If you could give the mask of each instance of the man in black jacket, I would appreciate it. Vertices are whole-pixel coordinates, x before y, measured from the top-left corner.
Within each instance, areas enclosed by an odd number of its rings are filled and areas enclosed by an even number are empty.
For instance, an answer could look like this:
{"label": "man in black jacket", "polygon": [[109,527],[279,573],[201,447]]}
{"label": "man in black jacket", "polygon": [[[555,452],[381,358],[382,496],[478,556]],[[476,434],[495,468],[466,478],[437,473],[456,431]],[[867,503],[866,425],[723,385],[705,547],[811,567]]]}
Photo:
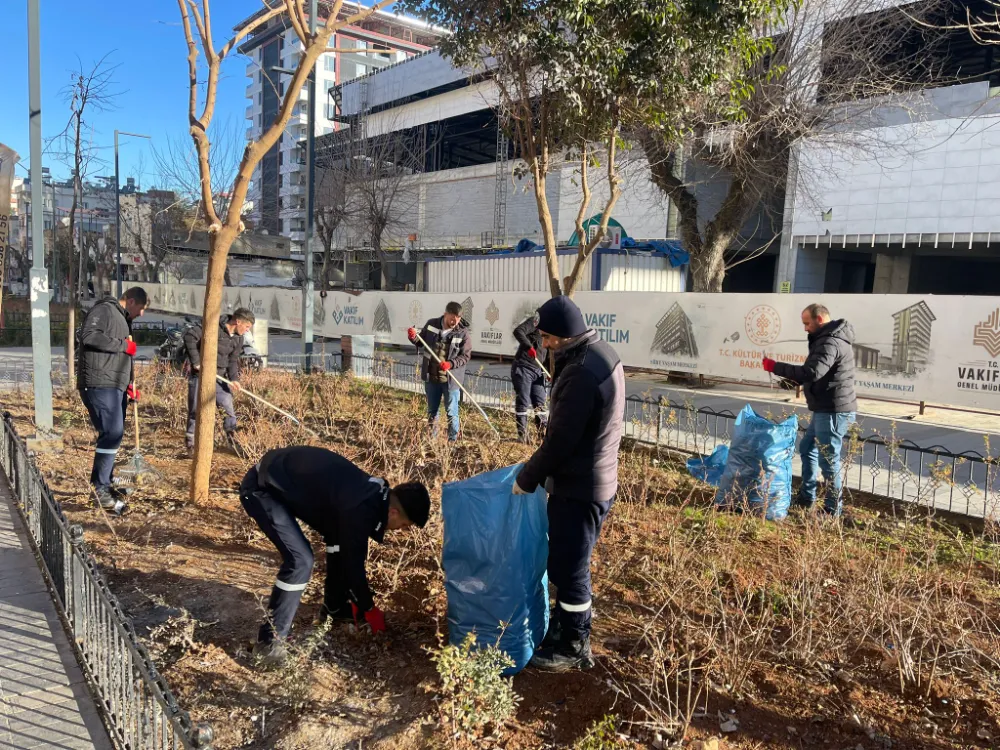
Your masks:
{"label": "man in black jacket", "polygon": [[[255,322],[255,317],[251,311],[245,308],[238,308],[231,316],[223,316],[219,322],[219,329],[216,373],[211,373],[212,378],[217,374],[232,382],[231,386],[216,380],[216,404],[225,411],[223,427],[228,441],[239,454],[241,449],[235,439],[237,420],[233,398],[233,391],[239,391],[240,363],[244,334],[251,330]],[[188,417],[185,438],[188,454],[193,450],[197,411],[197,397],[201,363],[200,347],[204,332],[203,325],[199,324],[188,329],[182,337],[190,366],[188,389]]]}
{"label": "man in black jacket", "polygon": [[856,417],[857,403],[854,385],[855,376],[854,329],[847,320],[832,320],[828,309],[824,305],[812,304],[801,313],[802,323],[808,335],[809,354],[803,365],[794,365],[764,358],[762,369],[803,386],[808,408],[814,414],[799,445],[802,462],[802,480],[796,504],[809,509],[816,501],[818,469],[822,471],[826,485],[824,511],[837,518],[842,512],[841,450],[843,441]]}
{"label": "man in black jacket", "polygon": [[371,476],[342,456],[320,447],[299,446],[269,451],[244,477],[239,490],[243,507],[278,550],[283,560],[268,604],[268,620],[261,626],[254,652],[263,664],[280,664],[286,656],[285,642],[304,589],[311,577],[313,552],[296,518],[325,537],[327,571],[322,616],[356,623],[361,614],[373,632],[385,631],[384,614],[375,606],[365,571],[369,538],[382,543],[385,532],[413,526],[424,527],[429,517],[430,496],[422,483],[405,483],[390,489],[386,481]]}
{"label": "man in black jacket", "polygon": [[456,302],[449,302],[442,317],[429,320],[420,332],[420,336],[441,361],[440,365],[417,340],[417,332],[415,328],[408,329],[408,339],[417,346],[420,359],[420,375],[425,384],[429,425],[434,427],[442,400],[444,400],[449,430],[449,442],[457,441],[460,433],[459,406],[461,391],[458,384],[464,381],[465,369],[471,358],[472,342],[468,324],[462,318],[462,306]]}
{"label": "man in black jacket", "polygon": [[529,443],[529,435],[527,426],[529,410],[534,407],[537,426],[544,435],[549,413],[545,409],[546,398],[544,376],[540,363],[547,356],[533,317],[514,328],[514,338],[519,344],[511,369],[511,378],[515,393],[515,416],[519,440]]}
{"label": "man in black jacket", "polygon": [[98,434],[92,471],[90,479],[102,507],[119,515],[125,511],[124,494],[112,485],[112,478],[114,462],[124,434],[124,421],[129,399],[138,400],[139,395],[133,388],[133,358],[136,353],[136,345],[131,338],[131,322],[143,314],[148,303],[147,293],[140,287],[131,287],[119,299],[109,296],[96,303],[87,314],[80,329],[77,371],[77,386],[94,428]]}
{"label": "man in black jacket", "polygon": [[590,642],[592,600],[590,566],[592,552],[618,488],[618,453],[623,431],[625,385],[622,365],[613,348],[587,327],[580,309],[567,297],[550,298],[538,311],[537,324],[544,346],[555,353],[556,368],[550,399],[550,414],[545,438],[516,478],[514,494],[531,493],[541,484],[548,492],[549,548],[548,575],[557,590],[556,605],[551,617],[549,631],[530,663],[537,668],[559,671],[593,666]]}

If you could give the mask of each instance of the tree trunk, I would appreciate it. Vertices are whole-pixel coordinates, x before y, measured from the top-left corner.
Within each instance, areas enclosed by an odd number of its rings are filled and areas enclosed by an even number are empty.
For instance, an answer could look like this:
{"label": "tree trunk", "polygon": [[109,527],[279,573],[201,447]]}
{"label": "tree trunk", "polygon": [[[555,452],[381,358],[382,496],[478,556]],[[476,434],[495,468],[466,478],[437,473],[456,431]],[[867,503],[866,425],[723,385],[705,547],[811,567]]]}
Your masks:
{"label": "tree trunk", "polygon": [[536,164],[532,165],[534,181],[534,190],[539,220],[542,230],[551,295],[553,297],[561,296],[562,290],[557,251],[557,245],[551,213],[547,200],[546,189],[546,175]]}
{"label": "tree trunk", "polygon": [[237,235],[237,229],[223,226],[218,232],[211,234],[211,248],[208,266],[203,322],[203,334],[200,351],[202,364],[197,396],[197,413],[194,454],[192,465],[190,500],[196,503],[208,500],[211,468],[214,447],[214,434],[216,410],[216,365],[218,349],[218,325],[212,325],[210,321],[217,321],[221,315],[224,281],[228,251]]}
{"label": "tree trunk", "polygon": [[694,292],[715,293],[722,292],[725,269],[724,255],[729,243],[718,236],[714,237],[702,244],[700,250],[697,255],[691,254],[691,272]]}

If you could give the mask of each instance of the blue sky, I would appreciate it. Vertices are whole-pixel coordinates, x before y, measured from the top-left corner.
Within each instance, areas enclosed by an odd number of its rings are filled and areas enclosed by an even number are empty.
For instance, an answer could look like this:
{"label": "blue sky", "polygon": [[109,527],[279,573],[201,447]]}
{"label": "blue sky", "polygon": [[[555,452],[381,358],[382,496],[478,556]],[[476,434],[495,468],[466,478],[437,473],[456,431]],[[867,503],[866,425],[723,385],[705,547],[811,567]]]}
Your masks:
{"label": "blue sky", "polygon": [[[122,93],[114,111],[91,116],[95,142],[107,164],[93,168],[93,174],[113,174],[113,135],[115,129],[146,134],[162,146],[166,138],[185,137],[187,130],[187,74],[186,53],[176,0],[103,0],[99,3],[82,3],[77,0],[41,0],[42,110],[43,139],[61,132],[69,118],[68,106],[61,94],[80,58],[87,69],[105,54],[112,51],[111,61],[120,65],[114,77]],[[26,168],[29,162],[26,0],[4,3],[6,55],[9,72],[0,106],[0,141],[18,152]],[[224,66],[215,120],[245,134],[246,58],[235,55]],[[253,0],[211,0],[216,46],[223,44],[234,24],[261,6]],[[155,164],[147,141],[124,138],[120,150],[122,180],[136,173],[138,156],[145,151],[143,187],[155,186]],[[44,163],[57,177],[67,176],[70,171],[51,154],[45,154]],[[26,176],[25,170],[18,168],[16,174]]]}

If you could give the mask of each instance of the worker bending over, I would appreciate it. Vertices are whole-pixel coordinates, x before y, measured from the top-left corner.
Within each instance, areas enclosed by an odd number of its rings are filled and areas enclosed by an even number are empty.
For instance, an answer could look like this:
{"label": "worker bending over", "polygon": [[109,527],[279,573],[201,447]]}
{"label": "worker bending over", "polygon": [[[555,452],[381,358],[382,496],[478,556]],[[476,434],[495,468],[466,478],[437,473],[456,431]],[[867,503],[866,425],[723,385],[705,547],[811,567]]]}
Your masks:
{"label": "worker bending over", "polygon": [[268,620],[261,626],[253,653],[264,667],[282,663],[287,655],[285,643],[303,592],[311,576],[314,558],[311,547],[297,521],[301,521],[324,536],[327,566],[324,601],[320,616],[355,622],[363,617],[373,632],[385,631],[384,614],[374,604],[366,573],[366,564],[369,538],[381,543],[387,530],[398,530],[414,525],[423,528],[428,520],[430,503],[427,488],[421,483],[407,483],[391,488],[385,480],[373,477],[342,456],[320,447],[298,446],[269,451],[244,477],[239,490],[242,506],[281,554],[282,562],[268,603]]}

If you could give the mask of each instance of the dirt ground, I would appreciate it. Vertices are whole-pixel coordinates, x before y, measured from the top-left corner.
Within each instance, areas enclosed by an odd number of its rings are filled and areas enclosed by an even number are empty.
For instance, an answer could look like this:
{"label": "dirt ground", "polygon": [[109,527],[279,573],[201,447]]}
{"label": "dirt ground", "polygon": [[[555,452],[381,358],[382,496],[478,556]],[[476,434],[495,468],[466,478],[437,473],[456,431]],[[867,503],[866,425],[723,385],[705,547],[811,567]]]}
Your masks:
{"label": "dirt ground", "polygon": [[[713,511],[710,492],[690,479],[673,458],[625,446],[621,489],[594,558],[596,668],[586,673],[553,675],[527,669],[512,680],[521,701],[515,717],[476,745],[512,748],[661,747],[720,739],[722,748],[984,748],[1000,746],[997,670],[1000,659],[1000,552],[990,538],[923,516],[859,506],[844,527],[797,513],[779,525]],[[416,748],[466,745],[440,718],[438,680],[431,654],[447,641],[446,599],[439,561],[442,530],[439,513],[423,531],[387,535],[385,545],[373,544],[368,572],[390,629],[385,639],[341,627],[323,635],[313,623],[322,595],[322,554],[292,632],[302,657],[280,672],[258,673],[248,655],[277,566],[277,553],[244,514],[234,490],[251,462],[217,449],[209,501],[193,505],[187,498],[190,461],[182,456],[185,384],[180,378],[148,369],[142,374],[141,451],[164,479],[138,488],[127,516],[113,521],[96,509],[87,487],[94,435],[76,393],[60,393],[55,412],[65,449],[36,458],[69,517],[85,527],[85,537],[185,710],[214,727],[217,748]],[[246,381],[248,387],[302,417],[326,437],[322,442],[392,483],[414,478],[428,483],[436,507],[443,483],[524,460],[530,450],[512,441],[514,425],[498,417],[505,440],[492,440],[474,412],[464,414],[464,439],[455,450],[424,433],[419,398],[343,378],[264,373]],[[241,438],[254,460],[270,447],[308,441],[292,426],[240,397]],[[23,433],[29,431],[30,393],[9,392],[0,399]],[[611,737],[582,744],[590,727],[609,714],[619,721]],[[131,457],[131,417],[121,458]]]}

